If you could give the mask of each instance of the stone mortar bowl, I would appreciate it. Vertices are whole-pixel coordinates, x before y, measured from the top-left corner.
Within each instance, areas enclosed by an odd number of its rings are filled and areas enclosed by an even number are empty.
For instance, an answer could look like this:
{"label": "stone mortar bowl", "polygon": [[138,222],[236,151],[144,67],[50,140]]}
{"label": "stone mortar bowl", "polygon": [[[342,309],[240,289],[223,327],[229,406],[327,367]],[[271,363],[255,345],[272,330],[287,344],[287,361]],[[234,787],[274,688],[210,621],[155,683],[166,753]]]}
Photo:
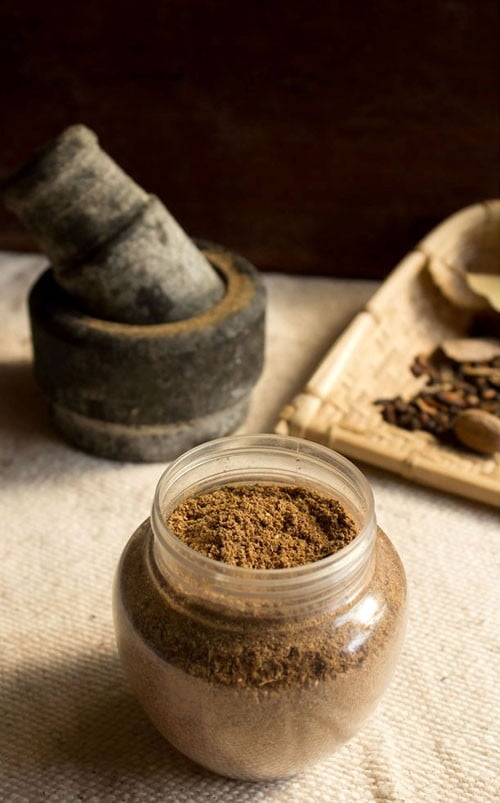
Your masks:
{"label": "stone mortar bowl", "polygon": [[197,242],[199,248],[224,281],[226,290],[221,300],[201,313],[183,320],[149,325],[120,323],[93,317],[80,310],[55,280],[51,268],[42,274],[31,290],[29,304],[34,351],[36,380],[49,402],[54,423],[67,439],[83,450],[112,459],[130,461],[169,461],[198,443],[233,432],[244,419],[249,405],[251,390],[262,370],[264,349],[265,294],[259,273],[247,260],[211,243]]}

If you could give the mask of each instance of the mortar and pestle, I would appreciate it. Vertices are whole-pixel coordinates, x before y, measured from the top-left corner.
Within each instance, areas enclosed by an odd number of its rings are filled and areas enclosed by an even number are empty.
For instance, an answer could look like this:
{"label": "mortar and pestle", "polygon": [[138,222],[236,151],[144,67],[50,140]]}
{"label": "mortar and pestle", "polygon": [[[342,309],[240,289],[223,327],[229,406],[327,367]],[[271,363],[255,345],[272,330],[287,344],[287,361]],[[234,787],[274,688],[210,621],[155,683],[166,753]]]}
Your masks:
{"label": "mortar and pestle", "polygon": [[252,388],[263,369],[265,294],[260,275],[248,261],[218,245],[190,240],[158,198],[143,191],[99,146],[96,135],[83,125],[71,126],[34,155],[2,185],[4,205],[17,214],[52,264],[32,286],[29,303],[36,380],[47,399],[55,425],[68,440],[85,451],[112,459],[138,461],[169,461],[198,443],[233,432],[245,418]]}

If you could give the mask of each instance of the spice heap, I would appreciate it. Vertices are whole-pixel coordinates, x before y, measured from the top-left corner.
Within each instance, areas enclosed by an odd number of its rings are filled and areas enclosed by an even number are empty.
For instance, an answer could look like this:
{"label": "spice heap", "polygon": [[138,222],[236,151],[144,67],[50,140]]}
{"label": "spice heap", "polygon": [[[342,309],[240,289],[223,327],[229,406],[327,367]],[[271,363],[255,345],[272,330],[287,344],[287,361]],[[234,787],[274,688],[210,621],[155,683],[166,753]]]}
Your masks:
{"label": "spice heap", "polygon": [[169,516],[168,524],[177,537],[195,550],[213,559],[237,566],[256,569],[273,569],[288,568],[314,562],[339,550],[351,542],[357,533],[356,525],[339,502],[304,487],[256,484],[250,485],[226,486],[186,500]]}
{"label": "spice heap", "polygon": [[464,445],[476,451],[488,454],[500,450],[500,341],[465,339],[446,341],[430,355],[420,354],[414,360],[411,370],[414,375],[428,377],[425,386],[408,401],[399,396],[391,399],[379,399],[375,403],[381,406],[382,417],[389,423],[410,430],[424,430],[431,433],[440,440],[453,446]]}

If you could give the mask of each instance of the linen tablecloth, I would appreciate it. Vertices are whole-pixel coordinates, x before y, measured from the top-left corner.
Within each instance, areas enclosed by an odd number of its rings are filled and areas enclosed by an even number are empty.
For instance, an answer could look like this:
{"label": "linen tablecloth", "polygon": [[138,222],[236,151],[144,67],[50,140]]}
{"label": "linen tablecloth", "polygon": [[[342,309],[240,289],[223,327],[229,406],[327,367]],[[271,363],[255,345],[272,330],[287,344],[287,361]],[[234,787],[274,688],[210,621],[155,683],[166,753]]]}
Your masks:
{"label": "linen tablecloth", "polygon": [[[373,486],[379,523],[391,537],[406,566],[410,596],[410,617],[404,650],[393,681],[377,711],[358,736],[329,759],[287,782],[258,785],[221,778],[196,766],[171,748],[157,733],[136,702],[121,672],[115,647],[111,610],[111,589],[115,568],[126,540],[149,512],[154,488],[164,466],[110,462],[81,453],[64,442],[50,427],[44,402],[33,381],[26,299],[28,288],[45,265],[40,256],[0,254],[0,515],[1,628],[0,801],[220,801],[306,803],[313,801],[495,801],[499,799],[498,762],[499,727],[498,512],[487,507],[410,484],[387,473],[361,465]],[[272,431],[281,407],[296,394],[337,335],[375,289],[374,283],[267,275],[268,307],[266,365],[256,389],[244,432]]]}

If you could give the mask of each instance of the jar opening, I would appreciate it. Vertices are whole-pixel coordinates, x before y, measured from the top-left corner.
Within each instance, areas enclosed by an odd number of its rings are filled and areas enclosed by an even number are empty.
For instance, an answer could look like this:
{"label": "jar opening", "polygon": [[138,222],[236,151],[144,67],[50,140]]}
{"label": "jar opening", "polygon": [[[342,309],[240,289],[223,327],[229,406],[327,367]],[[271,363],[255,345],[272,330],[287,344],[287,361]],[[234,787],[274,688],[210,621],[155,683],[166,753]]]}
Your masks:
{"label": "jar opening", "polygon": [[[152,525],[155,538],[155,552],[160,568],[174,577],[206,578],[212,588],[216,586],[226,595],[263,599],[269,597],[318,599],[330,594],[352,592],[366,573],[376,534],[376,525],[373,497],[369,484],[361,472],[347,459],[326,447],[298,438],[273,435],[256,435],[223,438],[198,446],[181,456],[164,472],[158,484],[153,504]],[[302,486],[339,500],[359,527],[358,532],[350,543],[332,554],[313,562],[289,568],[252,569],[220,562],[197,552],[179,539],[167,525],[168,516],[184,500],[223,486],[253,483]]]}

